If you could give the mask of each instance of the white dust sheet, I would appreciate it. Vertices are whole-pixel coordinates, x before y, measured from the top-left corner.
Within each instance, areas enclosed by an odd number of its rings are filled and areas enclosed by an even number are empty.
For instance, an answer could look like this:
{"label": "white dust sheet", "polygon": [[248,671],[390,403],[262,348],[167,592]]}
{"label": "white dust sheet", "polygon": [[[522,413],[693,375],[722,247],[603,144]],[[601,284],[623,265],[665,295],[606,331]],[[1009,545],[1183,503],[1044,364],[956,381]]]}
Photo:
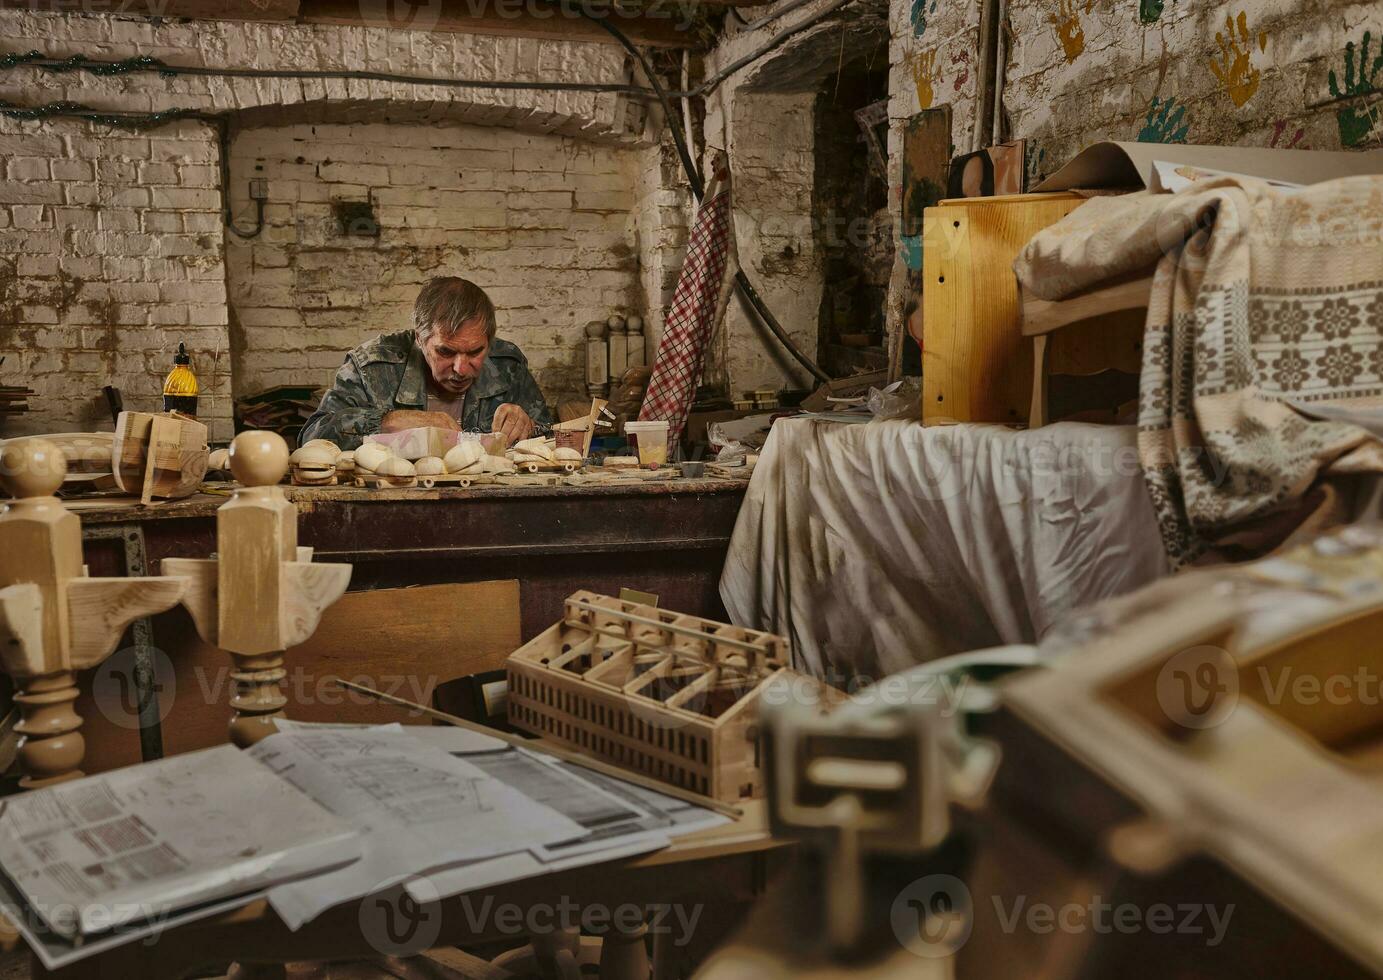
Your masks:
{"label": "white dust sheet", "polygon": [[1032,431],[971,424],[933,427],[902,421],[849,425],[785,418],[775,424],[745,496],[719,587],[733,623],[788,635],[797,669],[843,682],[853,675],[877,678],[945,655],[1003,644],[1035,642],[1068,612],[1100,599],[1132,591],[1168,573],[1168,565],[1139,465],[1133,427],[1059,423]]}

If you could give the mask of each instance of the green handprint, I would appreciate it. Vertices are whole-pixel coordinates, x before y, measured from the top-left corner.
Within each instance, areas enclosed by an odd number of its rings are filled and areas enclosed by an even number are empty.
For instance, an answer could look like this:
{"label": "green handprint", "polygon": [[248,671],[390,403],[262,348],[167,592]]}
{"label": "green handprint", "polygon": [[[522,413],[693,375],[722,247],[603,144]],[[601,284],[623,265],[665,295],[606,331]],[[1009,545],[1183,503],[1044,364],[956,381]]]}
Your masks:
{"label": "green handprint", "polygon": [[[1345,85],[1341,87],[1334,70],[1329,71],[1328,80],[1331,95],[1338,99],[1368,94],[1375,91],[1375,78],[1383,65],[1383,49],[1370,63],[1369,50],[1371,42],[1370,32],[1365,31],[1359,53],[1358,66],[1356,71],[1354,42],[1347,43],[1345,50]],[[1340,108],[1336,113],[1341,145],[1347,147],[1357,146],[1367,139],[1377,120],[1377,105],[1354,105]]]}
{"label": "green handprint", "polygon": [[1168,98],[1164,102],[1154,97],[1149,108],[1144,125],[1137,135],[1137,142],[1166,143],[1186,143],[1190,121],[1185,119],[1185,106],[1175,104],[1175,98]]}
{"label": "green handprint", "polygon": [[1156,22],[1160,17],[1164,9],[1164,0],[1140,0],[1140,19],[1143,24],[1150,24]]}

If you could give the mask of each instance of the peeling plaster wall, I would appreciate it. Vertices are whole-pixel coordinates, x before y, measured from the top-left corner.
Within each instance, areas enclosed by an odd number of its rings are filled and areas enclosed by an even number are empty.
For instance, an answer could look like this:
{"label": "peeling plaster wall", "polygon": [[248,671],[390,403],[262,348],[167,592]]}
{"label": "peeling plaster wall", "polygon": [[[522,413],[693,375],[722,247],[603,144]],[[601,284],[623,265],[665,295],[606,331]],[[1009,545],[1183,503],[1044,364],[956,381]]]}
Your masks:
{"label": "peeling plaster wall", "polygon": [[904,122],[921,110],[950,105],[952,153],[969,152],[975,130],[979,63],[980,3],[954,0],[892,0],[889,13],[891,74],[890,78],[888,167],[889,205],[893,219],[896,248],[885,319],[888,336],[895,342],[901,334],[904,306],[914,290],[909,281],[921,275],[921,235],[901,235],[902,139]]}
{"label": "peeling plaster wall", "polygon": [[[825,264],[817,244],[813,210],[814,158],[814,101],[840,65],[882,49],[887,42],[886,7],[882,0],[858,0],[842,12],[802,31],[767,56],[729,76],[707,101],[705,128],[707,148],[728,150],[733,184],[734,232],[738,260],[792,340],[810,357],[816,357]],[[731,294],[715,345],[717,363],[707,366],[706,376],[724,376],[732,393],[759,387],[811,389],[816,383],[744,305],[737,294]],[[735,29],[707,56],[707,75],[753,51],[791,26],[806,22],[829,6],[829,0],[807,4],[753,31]],[[786,6],[786,1],[752,10],[758,19]]]}
{"label": "peeling plaster wall", "polygon": [[[1220,3],[1144,0],[1139,4],[1058,0],[1013,0],[1009,8],[1012,43],[1003,102],[1012,135],[1029,139],[1029,176],[1044,177],[1084,146],[1101,139],[1338,150],[1376,146],[1383,140],[1375,85],[1383,86],[1383,10],[1375,3],[1326,2],[1311,6],[1265,0]],[[1332,98],[1353,91],[1357,97],[1332,104]],[[1369,38],[1367,64],[1362,47]]]}
{"label": "peeling plaster wall", "polygon": [[[1325,0],[1307,5],[1284,0],[1240,0],[1234,3],[1176,0],[1008,0],[1004,29],[1007,48],[1002,84],[1003,138],[1027,138],[1027,172],[1030,185],[1056,170],[1082,148],[1101,139],[1335,150],[1377,147],[1383,140],[1383,10],[1378,4]],[[970,151],[976,113],[980,3],[954,0],[891,0],[890,206],[897,221],[901,206],[902,125],[920,109],[950,105],[954,153]],[[897,336],[903,308],[912,290],[907,273],[921,269],[921,241],[900,236],[888,310],[890,334]]]}

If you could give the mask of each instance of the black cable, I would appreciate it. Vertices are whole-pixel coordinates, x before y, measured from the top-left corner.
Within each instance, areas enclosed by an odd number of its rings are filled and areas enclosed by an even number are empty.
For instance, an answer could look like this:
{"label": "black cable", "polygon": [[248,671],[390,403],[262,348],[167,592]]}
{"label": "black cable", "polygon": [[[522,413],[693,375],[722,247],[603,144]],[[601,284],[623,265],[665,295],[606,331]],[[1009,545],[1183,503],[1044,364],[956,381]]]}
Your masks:
{"label": "black cable", "polygon": [[[596,23],[620,43],[642,68],[668,119],[668,128],[673,138],[675,147],[696,199],[700,202],[706,188],[678,126],[673,121],[676,117],[668,97],[646,57],[623,32],[605,20],[594,16],[581,7],[582,15]],[[801,351],[768,308],[741,267],[733,277],[741,296],[788,352],[810,373],[823,384],[833,380],[814,361]]]}

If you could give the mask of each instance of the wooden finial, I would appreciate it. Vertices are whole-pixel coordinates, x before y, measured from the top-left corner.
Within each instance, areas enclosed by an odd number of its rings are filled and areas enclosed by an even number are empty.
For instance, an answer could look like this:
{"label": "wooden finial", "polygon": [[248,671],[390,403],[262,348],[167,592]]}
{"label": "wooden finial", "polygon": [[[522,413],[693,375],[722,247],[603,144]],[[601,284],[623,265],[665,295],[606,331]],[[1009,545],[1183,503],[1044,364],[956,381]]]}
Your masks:
{"label": "wooden finial", "polygon": [[61,485],[67,473],[67,461],[61,450],[54,443],[41,439],[26,439],[0,447],[0,484],[13,498],[50,498]]}
{"label": "wooden finial", "polygon": [[232,474],[242,485],[218,511],[217,559],[164,559],[164,573],[185,576],[191,581],[184,601],[203,640],[228,652],[234,661],[231,742],[243,748],[276,731],[273,721],[287,703],[279,685],[286,675],[284,651],[305,641],[315,629],[323,609],[341,596],[349,580],[351,565],[310,563],[310,549],[297,547],[296,509],[278,485],[290,465],[286,442],[274,432],[244,431],[231,442],[228,455]]}
{"label": "wooden finial", "polygon": [[246,431],[236,436],[229,446],[228,456],[232,474],[236,481],[247,487],[276,486],[286,473],[289,465],[289,453],[286,442],[277,433],[265,431]]}
{"label": "wooden finial", "polygon": [[72,708],[78,694],[74,671],[98,666],[114,649],[129,622],[139,617],[171,607],[182,594],[185,582],[177,578],[86,578],[83,571],[80,521],[53,495],[66,476],[66,461],[61,451],[47,440],[31,439],[0,448],[0,483],[17,498],[0,510],[0,668],[14,680],[21,719],[15,729],[22,737],[18,753],[25,776],[20,785],[29,788],[77,777],[84,750],[80,718]]}

